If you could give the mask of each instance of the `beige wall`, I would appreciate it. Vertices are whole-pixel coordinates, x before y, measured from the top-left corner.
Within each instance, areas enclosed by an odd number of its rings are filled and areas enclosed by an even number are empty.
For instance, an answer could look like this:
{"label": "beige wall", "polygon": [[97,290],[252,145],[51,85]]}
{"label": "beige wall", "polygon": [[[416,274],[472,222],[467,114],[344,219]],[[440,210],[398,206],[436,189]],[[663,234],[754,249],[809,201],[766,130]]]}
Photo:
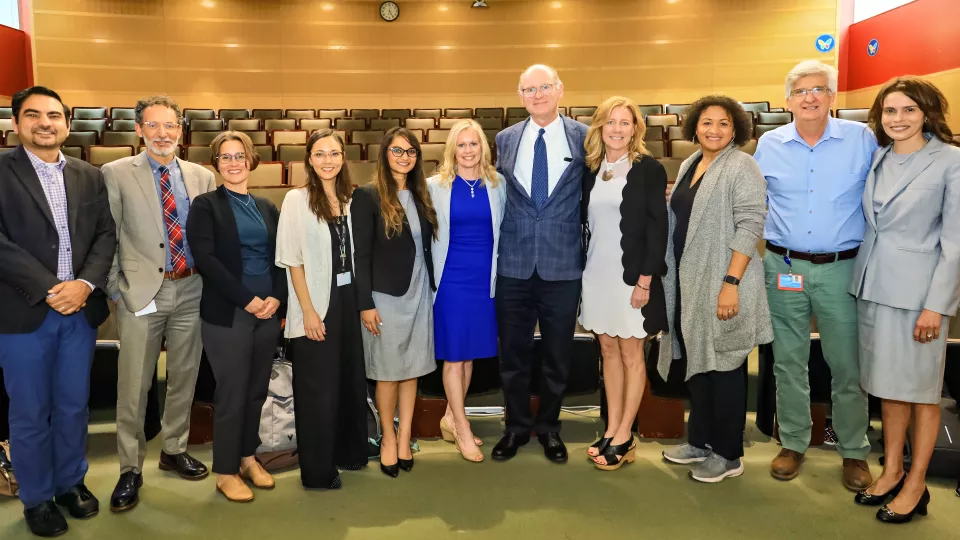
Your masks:
{"label": "beige wall", "polygon": [[625,94],[643,103],[684,103],[711,92],[727,93],[743,101],[769,100],[773,106],[783,106],[783,76],[799,60],[815,57],[836,64],[835,53],[818,54],[813,46],[815,36],[836,31],[836,0],[619,0],[541,1],[491,0],[489,10],[470,9],[468,0],[443,2],[400,0],[401,16],[394,24],[380,21],[377,1],[239,0],[34,0],[38,82],[58,90],[71,105],[131,105],[139,96],[166,91],[187,107],[311,108],[515,106],[517,76],[529,63],[548,63],[557,67],[567,89],[562,105],[593,105],[612,94]]}

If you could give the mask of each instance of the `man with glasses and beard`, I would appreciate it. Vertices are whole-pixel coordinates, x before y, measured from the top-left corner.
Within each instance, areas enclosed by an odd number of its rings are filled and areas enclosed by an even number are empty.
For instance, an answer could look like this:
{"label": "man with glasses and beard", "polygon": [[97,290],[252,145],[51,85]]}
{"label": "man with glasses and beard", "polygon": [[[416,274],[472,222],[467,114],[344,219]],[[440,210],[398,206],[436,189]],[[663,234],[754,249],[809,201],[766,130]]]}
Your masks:
{"label": "man with glasses and beard", "polygon": [[191,200],[216,188],[213,173],[199,165],[176,158],[177,147],[182,131],[180,107],[168,96],[154,96],[139,101],[135,107],[136,132],[143,138],[144,150],[138,155],[112,162],[102,167],[112,213],[117,225],[118,245],[106,290],[115,303],[121,344],[118,366],[117,436],[121,475],[111,498],[111,511],[118,512],[130,510],[138,504],[146,446],[143,429],[148,392],[159,356],[162,339],[166,338],[166,395],[162,423],[163,448],[159,462],[159,469],[174,472],[184,479],[199,480],[209,475],[206,466],[186,453],[190,414],[202,351],[199,312],[202,283],[194,263],[185,229]]}

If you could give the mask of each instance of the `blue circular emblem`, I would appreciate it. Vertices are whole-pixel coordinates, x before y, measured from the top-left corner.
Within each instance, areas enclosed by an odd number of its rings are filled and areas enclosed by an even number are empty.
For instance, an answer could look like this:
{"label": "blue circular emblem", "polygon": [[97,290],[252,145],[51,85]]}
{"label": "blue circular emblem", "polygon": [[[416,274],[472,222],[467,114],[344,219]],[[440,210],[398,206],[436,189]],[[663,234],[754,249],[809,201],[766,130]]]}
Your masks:
{"label": "blue circular emblem", "polygon": [[823,34],[816,38],[815,46],[818,51],[822,53],[826,53],[831,51],[835,46],[835,38],[830,34]]}
{"label": "blue circular emblem", "polygon": [[876,39],[872,39],[867,46],[867,51],[869,56],[874,56],[878,53],[879,47],[879,41]]}

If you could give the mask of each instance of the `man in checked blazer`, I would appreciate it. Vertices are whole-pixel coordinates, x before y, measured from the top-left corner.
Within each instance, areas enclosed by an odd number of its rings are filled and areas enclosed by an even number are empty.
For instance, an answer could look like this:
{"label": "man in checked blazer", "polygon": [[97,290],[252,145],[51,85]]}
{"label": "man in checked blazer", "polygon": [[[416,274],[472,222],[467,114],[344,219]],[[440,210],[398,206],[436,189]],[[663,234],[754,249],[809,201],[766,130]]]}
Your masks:
{"label": "man in checked blazer", "polygon": [[203,464],[186,453],[193,397],[202,352],[199,313],[202,283],[195,267],[185,232],[190,203],[199,195],[215,189],[214,174],[201,166],[181,160],[175,156],[181,132],[181,115],[179,106],[167,96],[155,96],[138,101],[135,109],[136,131],[143,138],[145,150],[138,155],[113,162],[102,167],[112,213],[117,225],[118,247],[106,290],[115,303],[120,340],[118,375],[117,436],[121,475],[111,499],[111,511],[120,512],[132,509],[138,503],[146,445],[143,427],[148,394],[164,336],[167,349],[167,383],[161,435],[163,443],[159,466],[163,470],[173,471],[186,479],[197,480],[207,476],[208,470]]}
{"label": "man in checked blazer", "polygon": [[[506,405],[506,433],[492,451],[493,460],[511,459],[520,447],[528,442],[530,430],[535,430],[547,458],[560,464],[567,461],[567,451],[559,436],[559,415],[569,373],[583,265],[580,213],[581,179],[584,161],[584,142],[588,127],[559,114],[558,104],[563,94],[563,84],[552,67],[534,64],[520,75],[518,93],[531,118],[499,133],[496,139],[498,154],[497,170],[506,178],[506,207],[501,229],[497,267],[496,301],[501,351],[500,368]],[[534,332],[538,321],[543,348],[539,412],[534,420],[529,403]]]}

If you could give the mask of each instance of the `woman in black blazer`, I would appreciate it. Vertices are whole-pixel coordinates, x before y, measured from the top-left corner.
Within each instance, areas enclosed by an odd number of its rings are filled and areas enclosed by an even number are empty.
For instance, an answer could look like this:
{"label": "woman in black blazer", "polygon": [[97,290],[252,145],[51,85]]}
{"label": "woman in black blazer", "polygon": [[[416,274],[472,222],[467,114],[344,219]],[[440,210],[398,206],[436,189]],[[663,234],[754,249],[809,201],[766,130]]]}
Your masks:
{"label": "woman in black blazer", "polygon": [[[433,337],[432,293],[435,289],[431,246],[435,233],[437,220],[424,177],[419,142],[406,128],[395,128],[386,133],[382,142],[374,182],[355,190],[351,207],[354,236],[358,303],[364,328],[363,341],[367,377],[377,381],[376,401],[383,428],[381,448],[381,471],[395,478],[400,467],[409,472],[414,465],[410,445],[412,420],[417,390],[417,378],[436,370]],[[394,433],[393,420],[399,402],[399,432]]]}
{"label": "woman in black blazer", "polygon": [[254,458],[259,443],[259,427],[261,412],[267,393],[274,356],[280,333],[281,301],[287,299],[287,283],[284,271],[274,265],[277,226],[280,214],[274,204],[263,198],[250,195],[247,189],[248,178],[260,160],[248,135],[229,130],[218,135],[212,143],[214,166],[223,177],[225,183],[214,191],[201,195],[193,201],[187,222],[187,233],[194,258],[203,281],[200,315],[203,346],[216,378],[213,470],[217,475],[217,490],[230,500],[240,502],[253,500],[253,493],[243,480],[250,480],[257,488],[273,488],[273,479]]}
{"label": "woman in black blazer", "polygon": [[661,277],[664,272],[668,230],[667,210],[663,195],[668,183],[664,167],[647,153],[643,141],[645,125],[637,106],[627,97],[610,97],[598,107],[585,140],[586,160],[581,211],[587,238],[586,262],[582,280],[581,326],[597,334],[602,350],[604,383],[608,406],[607,428],[602,438],[587,450],[598,469],[613,470],[634,459],[633,426],[647,380],[643,349],[644,341],[667,328],[665,300]]}

